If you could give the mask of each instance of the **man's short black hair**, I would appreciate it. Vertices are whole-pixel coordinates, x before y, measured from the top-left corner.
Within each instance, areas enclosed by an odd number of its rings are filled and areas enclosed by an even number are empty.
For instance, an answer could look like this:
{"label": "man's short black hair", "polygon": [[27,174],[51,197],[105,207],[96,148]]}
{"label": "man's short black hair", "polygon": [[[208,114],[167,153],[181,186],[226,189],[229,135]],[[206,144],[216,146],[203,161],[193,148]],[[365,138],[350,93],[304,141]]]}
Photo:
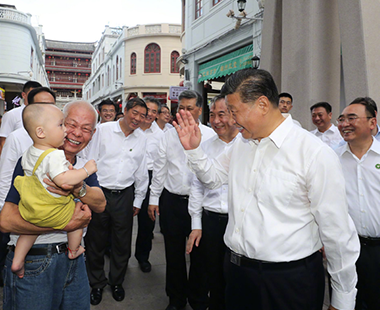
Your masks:
{"label": "man's short black hair", "polygon": [[23,92],[26,93],[32,88],[38,88],[43,86],[38,82],[36,81],[29,81],[25,83],[23,87]]}
{"label": "man's short black hair", "polygon": [[291,94],[284,92],[283,92],[279,94],[279,98],[284,97],[290,98],[291,100],[291,102],[293,102],[293,98]]}
{"label": "man's short black hair", "polygon": [[377,106],[375,102],[372,98],[368,97],[359,97],[355,99],[348,105],[357,104],[359,104],[364,105],[366,109],[366,113],[368,117],[376,117],[377,111]]}
{"label": "man's short black hair", "polygon": [[160,106],[161,105],[159,100],[153,97],[144,97],[143,101],[144,100],[146,102],[150,102],[156,104],[159,109]]}
{"label": "man's short black hair", "polygon": [[229,77],[223,86],[221,90],[221,94],[225,96],[235,93],[238,93],[243,103],[252,103],[256,101],[260,96],[266,96],[271,103],[274,107],[278,107],[278,102],[279,100],[277,87],[271,75],[268,71],[260,69],[246,68],[248,69],[243,69],[236,72]]}
{"label": "man's short black hair", "polygon": [[145,102],[141,98],[137,97],[131,99],[126,102],[126,106],[125,107],[126,111],[128,111],[133,108],[137,106],[138,106],[142,107],[146,109],[146,113],[147,115],[148,108]]}
{"label": "man's short black hair", "polygon": [[118,107],[116,103],[115,103],[110,99],[106,99],[102,101],[101,102],[98,106],[98,111],[101,112],[102,107],[105,105],[113,105],[115,109],[115,113],[116,112],[118,111]]}
{"label": "man's short black hair", "polygon": [[327,102],[319,102],[315,104],[310,107],[310,110],[312,113],[313,109],[318,108],[320,107],[325,108],[325,109],[328,114],[332,112],[332,106]]}
{"label": "man's short black hair", "polygon": [[203,99],[202,97],[197,91],[193,90],[186,90],[182,92],[181,92],[178,98],[179,103],[182,99],[196,99],[196,106],[198,107],[202,107],[203,103]]}
{"label": "man's short black hair", "polygon": [[56,101],[56,97],[55,92],[50,89],[51,88],[45,87],[39,87],[32,89],[29,93],[27,98],[28,102],[28,104],[32,104],[36,102],[34,102],[34,97],[39,93],[43,92],[47,92],[53,96],[54,100],[54,102]]}
{"label": "man's short black hair", "polygon": [[158,113],[161,114],[162,112],[163,107],[164,109],[168,109],[168,111],[170,111],[169,107],[165,104],[160,104],[158,109]]}

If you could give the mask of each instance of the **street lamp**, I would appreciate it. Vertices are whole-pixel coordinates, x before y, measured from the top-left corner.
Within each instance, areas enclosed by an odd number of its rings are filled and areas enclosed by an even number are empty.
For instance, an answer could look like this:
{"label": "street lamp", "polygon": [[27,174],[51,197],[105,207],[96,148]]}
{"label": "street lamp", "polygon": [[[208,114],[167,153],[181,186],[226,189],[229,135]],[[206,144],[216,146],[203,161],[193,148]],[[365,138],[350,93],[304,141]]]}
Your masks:
{"label": "street lamp", "polygon": [[252,62],[252,66],[254,69],[258,69],[259,67],[260,62],[260,58],[256,55],[251,58]]}
{"label": "street lamp", "polygon": [[246,0],[237,0],[238,8],[239,11],[242,12],[245,10],[246,4]]}

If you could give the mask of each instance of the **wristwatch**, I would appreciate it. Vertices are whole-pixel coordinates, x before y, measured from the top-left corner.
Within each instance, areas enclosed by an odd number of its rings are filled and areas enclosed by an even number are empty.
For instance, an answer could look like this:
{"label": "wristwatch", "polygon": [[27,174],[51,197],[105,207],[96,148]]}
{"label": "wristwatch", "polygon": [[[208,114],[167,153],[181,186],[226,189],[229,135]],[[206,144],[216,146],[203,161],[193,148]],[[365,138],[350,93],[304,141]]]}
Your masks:
{"label": "wristwatch", "polygon": [[84,181],[82,187],[79,191],[78,196],[79,198],[83,198],[86,194],[87,193],[86,184]]}

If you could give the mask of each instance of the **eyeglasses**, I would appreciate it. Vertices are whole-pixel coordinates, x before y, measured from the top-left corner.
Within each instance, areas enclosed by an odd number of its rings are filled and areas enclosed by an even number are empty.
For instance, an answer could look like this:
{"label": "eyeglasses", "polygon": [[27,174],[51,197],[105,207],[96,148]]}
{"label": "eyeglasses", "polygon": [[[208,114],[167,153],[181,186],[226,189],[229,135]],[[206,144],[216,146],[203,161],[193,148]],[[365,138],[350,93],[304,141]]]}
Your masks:
{"label": "eyeglasses", "polygon": [[340,116],[336,121],[338,125],[339,125],[346,121],[351,125],[355,123],[357,119],[361,118],[365,118],[370,119],[375,117],[361,117],[354,115],[350,116],[344,117],[346,116]]}
{"label": "eyeglasses", "polygon": [[170,112],[168,111],[163,112],[165,111],[160,112],[160,113],[168,115],[170,115]]}

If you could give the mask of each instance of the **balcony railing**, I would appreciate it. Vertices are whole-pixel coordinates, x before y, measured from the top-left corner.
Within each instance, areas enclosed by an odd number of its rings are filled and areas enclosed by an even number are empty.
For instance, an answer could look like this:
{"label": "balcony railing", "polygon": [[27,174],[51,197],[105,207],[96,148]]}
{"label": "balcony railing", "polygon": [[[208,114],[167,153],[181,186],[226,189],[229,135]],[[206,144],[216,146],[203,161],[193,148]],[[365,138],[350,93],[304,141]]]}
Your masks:
{"label": "balcony railing", "polygon": [[30,16],[28,15],[13,9],[5,8],[0,8],[0,19],[3,19],[15,21],[31,25]]}

